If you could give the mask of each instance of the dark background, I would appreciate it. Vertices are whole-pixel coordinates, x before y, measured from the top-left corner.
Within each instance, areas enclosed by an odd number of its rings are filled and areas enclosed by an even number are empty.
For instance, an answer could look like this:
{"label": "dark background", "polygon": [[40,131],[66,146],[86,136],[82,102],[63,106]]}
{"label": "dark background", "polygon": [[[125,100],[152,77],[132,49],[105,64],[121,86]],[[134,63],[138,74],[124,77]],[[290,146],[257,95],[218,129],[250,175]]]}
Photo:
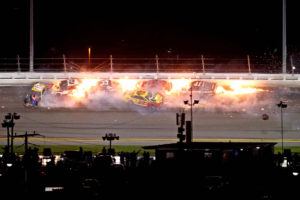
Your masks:
{"label": "dark background", "polygon": [[[60,57],[65,54],[69,57],[88,57],[88,47],[92,48],[92,57],[106,57],[111,54],[115,57],[154,57],[156,53],[161,57],[173,56],[190,57],[198,56],[202,54],[206,56],[236,57],[249,55],[259,55],[266,52],[281,53],[282,27],[282,0],[270,0],[263,1],[255,0],[233,1],[199,1],[195,2],[185,1],[166,1],[162,2],[158,1],[121,2],[117,1],[98,1],[86,0],[82,1],[34,0],[34,23],[35,57]],[[14,57],[18,54],[22,57],[29,57],[29,0],[8,0],[1,2],[0,11],[1,32],[0,37],[0,57]],[[299,7],[296,1],[287,0],[287,31],[288,53],[294,53],[300,45],[298,38],[300,34],[299,25]]]}

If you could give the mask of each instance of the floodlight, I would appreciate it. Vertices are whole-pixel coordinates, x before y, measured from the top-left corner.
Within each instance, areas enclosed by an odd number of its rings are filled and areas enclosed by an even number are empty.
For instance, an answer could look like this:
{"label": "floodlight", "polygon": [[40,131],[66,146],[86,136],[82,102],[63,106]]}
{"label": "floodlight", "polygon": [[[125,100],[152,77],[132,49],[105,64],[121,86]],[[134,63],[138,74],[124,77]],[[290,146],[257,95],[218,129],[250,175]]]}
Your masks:
{"label": "floodlight", "polygon": [[12,117],[11,113],[7,113],[9,114],[5,115],[5,119],[8,120],[12,118]]}

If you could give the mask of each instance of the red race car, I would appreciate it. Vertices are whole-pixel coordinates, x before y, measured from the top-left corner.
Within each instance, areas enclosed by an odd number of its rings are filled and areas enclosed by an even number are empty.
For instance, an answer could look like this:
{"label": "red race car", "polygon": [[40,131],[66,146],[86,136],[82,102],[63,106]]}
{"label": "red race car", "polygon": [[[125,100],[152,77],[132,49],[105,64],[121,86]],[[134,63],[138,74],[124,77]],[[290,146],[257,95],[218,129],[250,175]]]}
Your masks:
{"label": "red race car", "polygon": [[161,92],[167,92],[171,91],[172,87],[172,83],[166,80],[155,79],[151,79],[153,80],[143,81],[139,84],[140,89],[148,90],[152,91]]}

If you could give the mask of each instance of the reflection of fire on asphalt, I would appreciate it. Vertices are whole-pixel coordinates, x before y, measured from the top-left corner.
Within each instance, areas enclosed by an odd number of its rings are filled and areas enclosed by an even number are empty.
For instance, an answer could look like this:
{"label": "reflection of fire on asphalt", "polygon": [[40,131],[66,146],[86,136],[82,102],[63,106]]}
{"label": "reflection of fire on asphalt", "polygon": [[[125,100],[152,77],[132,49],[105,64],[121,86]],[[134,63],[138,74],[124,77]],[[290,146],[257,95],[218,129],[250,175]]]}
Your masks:
{"label": "reflection of fire on asphalt", "polygon": [[[200,100],[202,104],[212,105],[215,101],[215,104],[220,104],[220,102],[229,101],[232,103],[233,99],[242,99],[258,93],[266,92],[267,90],[259,89],[252,81],[250,85],[248,81],[232,81],[222,85],[217,82],[186,79],[176,79],[162,80],[158,79],[150,80],[140,80],[124,78],[124,79],[107,80],[91,79],[80,79],[70,87],[65,84],[64,88],[58,88],[62,85],[59,81],[52,84],[52,88],[51,95],[44,95],[44,96],[40,105],[44,107],[52,106],[55,107],[76,107],[76,101],[90,106],[87,107],[91,108],[91,105],[99,107],[103,107],[106,105],[100,105],[104,100],[112,104],[118,104],[117,107],[128,104],[128,99],[132,100],[131,104],[142,105],[147,105],[143,107],[151,107],[151,105],[140,101],[147,101],[147,95],[138,97],[139,92],[130,92],[136,95],[129,98],[125,101],[124,95],[131,91],[147,91],[155,92],[163,96],[163,103],[164,107],[181,107],[185,106],[182,102],[189,99],[191,90],[192,90],[194,98]],[[63,94],[67,98],[58,100],[54,99],[57,94]],[[156,104],[152,99],[148,99],[151,104]],[[211,97],[214,100],[207,100]],[[93,101],[92,105],[90,101]]]}

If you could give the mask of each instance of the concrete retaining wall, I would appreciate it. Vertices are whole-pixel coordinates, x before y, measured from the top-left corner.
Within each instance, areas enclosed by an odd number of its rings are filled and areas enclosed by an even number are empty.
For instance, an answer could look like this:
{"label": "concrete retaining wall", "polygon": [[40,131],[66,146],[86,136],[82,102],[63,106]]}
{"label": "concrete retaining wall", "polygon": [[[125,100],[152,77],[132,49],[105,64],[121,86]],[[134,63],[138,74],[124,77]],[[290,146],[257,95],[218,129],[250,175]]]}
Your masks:
{"label": "concrete retaining wall", "polygon": [[122,78],[135,79],[154,79],[158,78],[163,79],[179,79],[184,78],[188,79],[213,80],[246,80],[265,81],[269,82],[276,81],[289,81],[300,83],[300,74],[259,74],[237,73],[227,73],[229,74],[221,73],[164,73],[102,73],[37,73],[23,72],[19,73],[15,72],[13,73],[0,73],[0,85],[18,85],[31,84],[34,82],[45,81],[45,82],[49,81],[66,79],[77,78],[85,78],[108,79],[118,79]]}

